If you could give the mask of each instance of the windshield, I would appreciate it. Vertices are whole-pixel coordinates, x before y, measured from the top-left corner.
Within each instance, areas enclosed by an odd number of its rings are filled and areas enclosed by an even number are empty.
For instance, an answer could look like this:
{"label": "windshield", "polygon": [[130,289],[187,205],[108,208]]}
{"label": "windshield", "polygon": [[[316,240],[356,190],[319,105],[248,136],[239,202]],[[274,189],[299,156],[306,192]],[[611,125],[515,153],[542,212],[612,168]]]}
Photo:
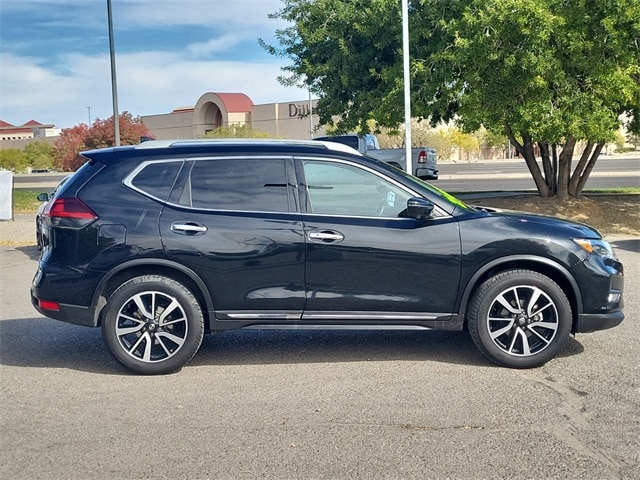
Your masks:
{"label": "windshield", "polygon": [[403,170],[392,166],[372,157],[366,157],[382,164],[387,168],[391,169],[395,172],[401,174],[412,183],[416,183],[422,188],[429,190],[433,194],[440,198],[457,207],[466,210],[473,210],[475,209],[469,206],[459,199],[447,192],[419,178],[409,174]]}

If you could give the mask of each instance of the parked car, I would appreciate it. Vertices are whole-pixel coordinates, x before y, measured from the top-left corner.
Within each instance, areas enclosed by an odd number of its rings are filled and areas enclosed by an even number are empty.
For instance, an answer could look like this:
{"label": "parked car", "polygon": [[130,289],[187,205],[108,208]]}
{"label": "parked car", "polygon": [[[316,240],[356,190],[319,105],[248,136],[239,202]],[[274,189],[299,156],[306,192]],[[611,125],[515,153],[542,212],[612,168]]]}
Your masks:
{"label": "parked car", "polygon": [[139,145],[82,152],[88,160],[45,207],[43,227],[50,242],[45,242],[30,294],[36,310],[50,318],[100,328],[113,357],[131,370],[149,375],[177,371],[195,355],[205,333],[233,329],[467,329],[481,352],[500,365],[517,368],[537,367],[555,357],[570,334],[614,327],[623,320],[623,268],[610,245],[590,226],[550,217],[472,207],[421,180],[345,146],[332,142],[268,140],[149,141]]}
{"label": "parked car", "polygon": [[70,178],[70,174],[62,179],[54,189],[50,192],[43,192],[38,194],[37,198],[41,203],[36,212],[35,222],[36,242],[38,249],[41,249],[44,241],[42,234],[42,214],[47,205],[52,199],[56,193],[66,182]]}
{"label": "parked car", "polygon": [[[361,135],[354,133],[332,136],[323,136],[314,138],[314,140],[329,141],[343,144],[351,147],[364,154],[406,171],[406,148],[391,148],[381,149],[377,137],[372,134],[367,134]],[[439,176],[439,171],[437,165],[437,153],[434,148],[420,147],[411,149],[413,175],[424,180],[437,180]]]}

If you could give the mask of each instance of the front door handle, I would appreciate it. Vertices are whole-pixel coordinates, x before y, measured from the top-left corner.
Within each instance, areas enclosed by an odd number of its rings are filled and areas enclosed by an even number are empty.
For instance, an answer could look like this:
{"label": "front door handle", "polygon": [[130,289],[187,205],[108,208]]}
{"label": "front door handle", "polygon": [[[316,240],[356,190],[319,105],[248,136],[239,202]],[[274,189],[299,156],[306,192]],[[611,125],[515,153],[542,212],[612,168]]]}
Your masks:
{"label": "front door handle", "polygon": [[171,225],[171,231],[175,233],[186,235],[194,235],[201,234],[207,232],[207,227],[203,225],[198,224],[194,222],[176,222]]}
{"label": "front door handle", "polygon": [[313,230],[308,232],[308,236],[309,240],[316,242],[325,243],[336,243],[344,240],[344,235],[339,232],[331,230]]}

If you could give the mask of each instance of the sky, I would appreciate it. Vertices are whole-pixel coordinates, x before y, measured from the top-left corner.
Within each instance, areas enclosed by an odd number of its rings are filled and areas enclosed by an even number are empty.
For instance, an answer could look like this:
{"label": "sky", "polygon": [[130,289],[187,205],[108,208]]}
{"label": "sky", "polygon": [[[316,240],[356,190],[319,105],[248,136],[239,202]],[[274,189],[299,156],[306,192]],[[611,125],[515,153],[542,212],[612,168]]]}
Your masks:
{"label": "sky", "polygon": [[[271,55],[258,44],[259,37],[275,46],[274,30],[287,26],[280,20],[268,18],[268,14],[276,12],[283,6],[281,0],[112,0],[112,11],[119,113],[126,111],[135,116],[169,113],[177,108],[195,105],[199,97],[206,92],[241,92],[249,96],[255,104],[305,100],[309,96],[305,90],[280,85],[276,79],[288,61]],[[113,109],[107,6],[107,0],[0,0],[0,120],[19,126],[31,120],[64,128],[111,117]]]}

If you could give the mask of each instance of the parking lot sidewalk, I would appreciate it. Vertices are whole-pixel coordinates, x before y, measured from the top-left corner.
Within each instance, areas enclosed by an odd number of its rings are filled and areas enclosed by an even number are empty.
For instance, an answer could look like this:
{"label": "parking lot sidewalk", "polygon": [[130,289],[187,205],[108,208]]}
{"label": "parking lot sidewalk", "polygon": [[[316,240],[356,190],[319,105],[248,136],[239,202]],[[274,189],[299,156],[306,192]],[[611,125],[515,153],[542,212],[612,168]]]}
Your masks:
{"label": "parking lot sidewalk", "polygon": [[27,246],[36,244],[35,233],[35,214],[15,214],[13,220],[0,220],[0,246]]}

